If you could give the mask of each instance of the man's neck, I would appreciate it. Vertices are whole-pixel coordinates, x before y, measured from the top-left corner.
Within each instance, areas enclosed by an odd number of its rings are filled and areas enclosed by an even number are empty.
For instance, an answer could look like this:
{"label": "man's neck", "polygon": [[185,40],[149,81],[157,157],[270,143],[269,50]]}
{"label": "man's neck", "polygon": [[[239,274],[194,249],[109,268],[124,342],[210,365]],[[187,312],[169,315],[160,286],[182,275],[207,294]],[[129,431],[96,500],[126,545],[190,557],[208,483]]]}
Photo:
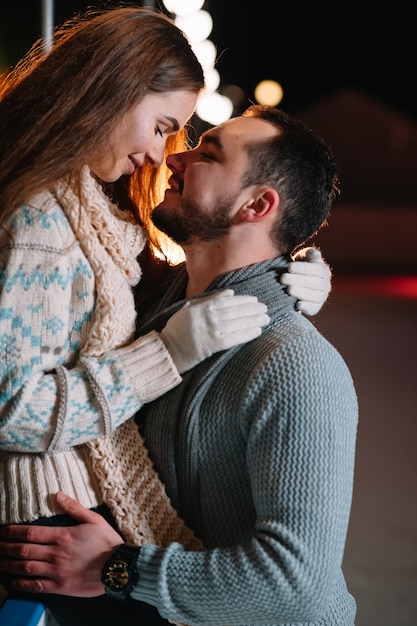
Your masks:
{"label": "man's neck", "polygon": [[188,282],[186,290],[186,297],[193,297],[202,294],[215,279],[222,275],[277,256],[277,252],[266,246],[262,247],[246,245],[242,243],[237,246],[230,245],[217,241],[212,242],[198,242],[184,247],[185,259],[188,277]]}
{"label": "man's neck", "polygon": [[193,297],[199,295],[204,292],[210,283],[218,276],[228,270],[223,270],[223,263],[219,254],[220,251],[214,247],[214,244],[196,244],[194,243],[188,246],[184,246],[185,260],[188,278],[186,293],[186,297]]}

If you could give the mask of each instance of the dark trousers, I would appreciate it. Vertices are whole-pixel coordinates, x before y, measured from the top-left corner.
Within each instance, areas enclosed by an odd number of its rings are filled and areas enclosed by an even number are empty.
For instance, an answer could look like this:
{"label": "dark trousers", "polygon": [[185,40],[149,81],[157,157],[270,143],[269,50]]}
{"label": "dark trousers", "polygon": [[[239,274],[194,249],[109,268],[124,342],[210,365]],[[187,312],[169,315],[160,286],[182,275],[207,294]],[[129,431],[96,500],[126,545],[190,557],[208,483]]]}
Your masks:
{"label": "dark trousers", "polygon": [[[41,602],[47,607],[59,626],[92,626],[96,624],[103,626],[166,626],[170,623],[161,617],[158,611],[151,605],[133,600],[126,602],[116,600],[103,595],[95,598],[80,598],[49,594],[24,594],[10,590],[9,581],[1,574],[0,582],[8,591],[8,597],[15,598],[23,598]],[[31,523],[35,525],[68,526],[77,524],[79,522],[67,515],[59,515],[48,518],[41,518]],[[99,513],[117,530],[115,522],[108,507],[102,505],[93,510]]]}

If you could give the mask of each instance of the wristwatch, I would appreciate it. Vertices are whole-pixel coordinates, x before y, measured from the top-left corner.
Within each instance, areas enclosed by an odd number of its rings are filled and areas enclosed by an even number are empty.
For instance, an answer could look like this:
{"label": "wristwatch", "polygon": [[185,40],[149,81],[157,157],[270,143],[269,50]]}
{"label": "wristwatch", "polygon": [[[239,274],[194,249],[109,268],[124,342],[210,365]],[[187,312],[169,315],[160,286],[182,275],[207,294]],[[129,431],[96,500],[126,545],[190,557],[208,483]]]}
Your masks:
{"label": "wristwatch", "polygon": [[137,559],[140,552],[140,547],[134,544],[124,543],[116,549],[112,556],[105,564],[102,570],[101,581],[105,588],[106,595],[118,599],[127,601],[130,597],[130,593],[136,584],[138,580]]}

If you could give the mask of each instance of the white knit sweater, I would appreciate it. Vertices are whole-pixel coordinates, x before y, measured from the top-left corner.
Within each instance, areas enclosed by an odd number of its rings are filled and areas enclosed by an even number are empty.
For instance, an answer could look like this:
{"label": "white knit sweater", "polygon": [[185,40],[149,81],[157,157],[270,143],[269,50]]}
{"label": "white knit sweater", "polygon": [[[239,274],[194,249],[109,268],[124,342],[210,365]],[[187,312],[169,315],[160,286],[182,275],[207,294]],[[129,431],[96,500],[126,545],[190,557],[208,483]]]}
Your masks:
{"label": "white knit sweater", "polygon": [[[3,356],[1,361],[0,416],[0,523],[18,523],[59,513],[52,496],[61,489],[88,508],[106,501],[112,506],[118,522],[127,533],[136,511],[133,501],[126,503],[126,477],[116,471],[120,454],[135,454],[142,486],[152,484],[153,510],[167,509],[171,522],[175,515],[151,465],[133,420],[128,421],[113,437],[104,436],[84,446],[87,441],[114,431],[143,405],[178,384],[181,379],[158,333],[151,333],[132,344],[136,316],[131,286],[139,281],[141,272],[136,259],[146,240],[143,230],[110,203],[86,167],[79,178],[59,183],[54,190],[41,194],[13,215],[7,229],[0,231],[0,339]],[[129,539],[148,537],[139,518]],[[134,467],[123,467],[128,470],[130,481],[137,483]],[[166,532],[167,515],[157,515]]]}

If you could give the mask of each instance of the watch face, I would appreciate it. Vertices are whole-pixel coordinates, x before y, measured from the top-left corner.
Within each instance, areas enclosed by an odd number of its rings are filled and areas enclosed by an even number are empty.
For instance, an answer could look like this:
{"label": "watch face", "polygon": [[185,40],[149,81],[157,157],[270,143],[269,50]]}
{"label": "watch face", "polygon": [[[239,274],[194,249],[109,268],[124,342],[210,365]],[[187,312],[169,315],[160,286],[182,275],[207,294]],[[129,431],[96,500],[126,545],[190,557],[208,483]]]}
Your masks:
{"label": "watch face", "polygon": [[113,592],[121,592],[129,583],[129,576],[128,565],[125,561],[119,560],[114,560],[108,567],[103,581],[105,585],[109,587]]}
{"label": "watch face", "polygon": [[119,600],[128,600],[130,592],[134,587],[138,580],[137,561],[140,551],[140,547],[132,544],[124,543],[115,552],[110,560],[106,562],[103,568],[102,573],[101,581],[104,585],[106,594]]}

